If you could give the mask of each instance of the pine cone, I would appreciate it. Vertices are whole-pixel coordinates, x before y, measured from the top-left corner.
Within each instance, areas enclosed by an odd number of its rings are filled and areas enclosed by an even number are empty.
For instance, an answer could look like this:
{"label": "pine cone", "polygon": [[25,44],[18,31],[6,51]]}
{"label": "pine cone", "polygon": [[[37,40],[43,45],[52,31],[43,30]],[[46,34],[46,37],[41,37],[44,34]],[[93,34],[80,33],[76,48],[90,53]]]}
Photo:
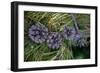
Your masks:
{"label": "pine cone", "polygon": [[60,47],[61,46],[61,42],[62,40],[61,36],[59,32],[50,32],[49,37],[48,35],[47,43],[49,48],[56,49]]}
{"label": "pine cone", "polygon": [[73,40],[73,38],[74,38],[76,33],[74,28],[69,28],[65,26],[64,28],[63,37],[68,40]]}
{"label": "pine cone", "polygon": [[45,26],[40,23],[36,23],[34,24],[29,28],[29,32],[27,33],[29,33],[29,37],[33,42],[38,43],[44,43],[42,42],[46,41],[48,34],[48,30]]}

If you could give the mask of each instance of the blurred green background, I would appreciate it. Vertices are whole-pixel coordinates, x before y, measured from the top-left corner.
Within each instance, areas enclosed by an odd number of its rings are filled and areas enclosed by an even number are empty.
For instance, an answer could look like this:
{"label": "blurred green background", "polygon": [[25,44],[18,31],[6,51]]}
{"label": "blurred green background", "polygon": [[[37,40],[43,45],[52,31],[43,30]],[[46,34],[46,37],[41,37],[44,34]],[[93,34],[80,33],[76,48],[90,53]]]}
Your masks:
{"label": "blurred green background", "polygon": [[[52,31],[53,33],[53,31],[58,32],[63,31],[63,28],[66,24],[66,26],[73,27],[74,22],[73,21],[71,17],[70,13],[66,13],[52,12],[42,12],[28,11],[24,11],[24,60],[25,62],[34,61],[40,61],[57,60],[61,60],[78,59],[86,59],[90,58],[90,40],[88,40],[88,44],[89,43],[86,47],[80,47],[82,48],[78,47],[72,46],[73,42],[65,40],[64,41],[62,44],[64,45],[59,48],[61,49],[57,49],[53,50],[49,48],[48,47],[46,43],[39,44],[32,42],[30,38],[28,36],[28,32],[29,28],[33,25],[30,23],[35,22],[39,22],[46,26],[46,28],[47,26],[50,32]],[[90,15],[88,14],[74,14],[76,18],[80,32],[84,33],[87,36],[88,35],[90,39]]]}

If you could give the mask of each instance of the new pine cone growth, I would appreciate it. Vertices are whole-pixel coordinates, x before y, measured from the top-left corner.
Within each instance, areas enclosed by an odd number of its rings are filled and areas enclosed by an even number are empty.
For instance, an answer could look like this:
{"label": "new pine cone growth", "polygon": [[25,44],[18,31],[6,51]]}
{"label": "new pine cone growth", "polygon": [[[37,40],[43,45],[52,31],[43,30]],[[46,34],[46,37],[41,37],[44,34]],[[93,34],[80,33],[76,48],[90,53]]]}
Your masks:
{"label": "new pine cone growth", "polygon": [[81,33],[79,32],[78,34],[75,30],[75,28],[70,28],[66,26],[64,28],[63,32],[49,32],[47,27],[46,27],[42,24],[38,22],[33,24],[32,25],[29,29],[28,35],[31,40],[36,43],[41,43],[46,42],[49,48],[55,49],[60,48],[63,37],[64,39],[72,41],[76,43],[76,46],[82,47],[85,46],[86,42],[84,38],[83,38]]}

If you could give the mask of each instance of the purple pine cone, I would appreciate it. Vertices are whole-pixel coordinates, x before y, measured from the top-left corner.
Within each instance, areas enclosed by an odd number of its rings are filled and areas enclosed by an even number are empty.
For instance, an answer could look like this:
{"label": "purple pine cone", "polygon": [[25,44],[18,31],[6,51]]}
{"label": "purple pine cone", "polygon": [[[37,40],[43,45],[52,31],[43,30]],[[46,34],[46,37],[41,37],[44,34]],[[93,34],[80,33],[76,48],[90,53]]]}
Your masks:
{"label": "purple pine cone", "polygon": [[86,43],[86,39],[83,38],[81,33],[79,32],[77,33],[74,28],[67,28],[65,25],[64,29],[63,36],[65,39],[70,40],[76,43],[75,45],[81,47],[87,46],[86,45],[87,41]]}
{"label": "purple pine cone", "polygon": [[81,39],[81,35],[78,33],[79,34],[75,34],[75,36],[73,38],[74,41],[79,41]]}
{"label": "purple pine cone", "polygon": [[81,47],[83,47],[87,45],[86,43],[87,43],[86,39],[83,37],[81,33],[76,33],[78,34],[74,34],[76,35],[74,36],[72,41],[76,43],[75,45]]}
{"label": "purple pine cone", "polygon": [[40,43],[44,42],[47,38],[48,34],[48,30],[45,26],[40,23],[35,23],[37,24],[33,24],[29,29],[29,33],[28,31],[29,35],[28,33],[30,39],[36,43]]}
{"label": "purple pine cone", "polygon": [[63,35],[65,39],[72,40],[74,39],[72,38],[74,38],[76,33],[74,28],[69,28],[65,26],[64,29]]}
{"label": "purple pine cone", "polygon": [[56,49],[60,47],[61,45],[62,40],[61,36],[59,32],[50,32],[49,37],[48,35],[47,43],[49,48]]}

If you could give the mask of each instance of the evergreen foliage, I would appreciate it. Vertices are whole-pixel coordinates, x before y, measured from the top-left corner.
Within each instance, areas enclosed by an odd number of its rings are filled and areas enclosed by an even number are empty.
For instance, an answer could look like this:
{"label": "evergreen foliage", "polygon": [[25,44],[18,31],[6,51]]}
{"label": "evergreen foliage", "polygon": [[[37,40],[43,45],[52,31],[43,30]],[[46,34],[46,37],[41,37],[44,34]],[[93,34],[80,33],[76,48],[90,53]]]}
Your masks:
{"label": "evergreen foliage", "polygon": [[[85,59],[90,58],[90,15],[88,14],[74,14],[75,18],[76,16],[76,21],[78,25],[77,25],[79,29],[79,34],[75,35],[75,36],[72,41],[68,39],[72,39],[74,32],[75,34],[74,25],[75,23],[72,18],[71,13],[67,13],[51,12],[42,12],[28,11],[24,11],[24,61],[28,62],[31,61],[41,61],[58,60],[62,60],[79,59]],[[54,37],[54,33],[56,38],[60,32],[61,36],[66,33],[67,28],[66,30],[65,26],[66,27],[72,31],[73,31],[71,37],[72,38],[66,39],[66,34],[64,39],[64,36],[63,39],[60,39],[61,37],[57,37],[57,40],[57,41],[61,41],[55,46],[54,47],[55,43],[51,41],[50,37]],[[40,27],[41,25],[37,26],[36,24],[36,28],[32,27],[36,23],[42,24],[43,27],[42,28]],[[47,32],[50,32],[51,35],[47,36]],[[31,39],[30,36],[33,37],[33,35],[34,35],[35,41],[32,37]],[[31,29],[35,29],[35,31],[33,32],[31,30]],[[38,35],[39,39],[40,40],[36,40]],[[46,42],[47,37],[50,38]],[[33,34],[32,35],[28,35],[32,32]],[[80,37],[81,35],[83,39],[81,41],[81,37]],[[40,37],[40,35],[44,36],[45,37]],[[38,26],[39,28],[39,29],[37,28]],[[39,33],[43,32],[42,33],[42,34]],[[61,40],[63,41],[62,43]],[[65,33],[63,33],[64,31]],[[54,39],[52,40],[54,41]],[[70,29],[71,28],[73,29]],[[54,49],[55,48],[57,49]]]}

